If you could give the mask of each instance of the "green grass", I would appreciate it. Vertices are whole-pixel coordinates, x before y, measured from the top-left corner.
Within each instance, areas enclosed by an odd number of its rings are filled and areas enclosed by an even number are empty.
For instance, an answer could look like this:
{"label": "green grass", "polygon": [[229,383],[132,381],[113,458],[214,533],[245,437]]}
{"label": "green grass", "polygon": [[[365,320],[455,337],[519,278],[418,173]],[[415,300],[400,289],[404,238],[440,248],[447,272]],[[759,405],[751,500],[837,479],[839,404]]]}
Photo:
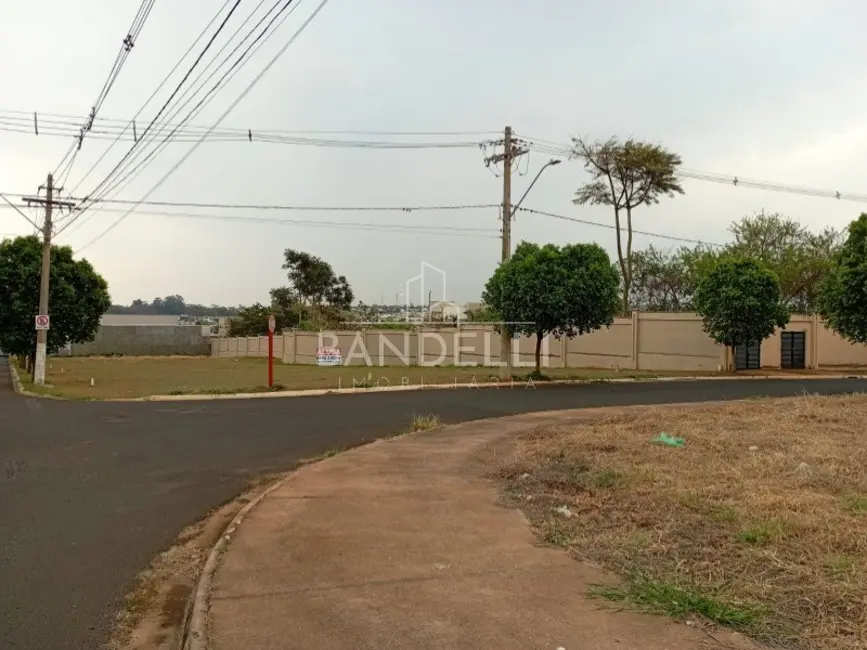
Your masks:
{"label": "green grass", "polygon": [[622,484],[624,480],[624,476],[620,473],[616,471],[608,469],[592,472],[589,477],[589,482],[591,486],[600,489],[614,488]]}
{"label": "green grass", "polygon": [[739,532],[736,537],[739,542],[750,545],[763,546],[786,537],[790,533],[791,527],[787,522],[780,520],[773,520],[775,521],[760,522]]}
{"label": "green grass", "polygon": [[640,610],[655,614],[666,615],[679,619],[692,615],[698,615],[723,626],[744,631],[754,629],[768,614],[767,609],[757,604],[729,602],[695,584],[681,584],[659,580],[641,572],[634,572],[628,578],[627,582],[620,586],[604,586],[596,585],[591,588],[590,596],[614,602],[626,603]]}
{"label": "green grass", "polygon": [[429,430],[437,428],[441,425],[441,422],[439,416],[434,414],[415,414],[410,427],[410,432],[415,432]]}
{"label": "green grass", "polygon": [[843,507],[851,513],[860,515],[867,514],[867,495],[855,494],[857,495],[849,495],[843,499]]}
{"label": "green grass", "polygon": [[855,572],[856,566],[856,562],[853,556],[843,553],[829,555],[826,557],[823,564],[828,576],[834,579],[843,579]]}
{"label": "green grass", "polygon": [[[271,390],[300,390],[375,389],[390,387],[454,386],[464,384],[479,386],[498,381],[498,368],[441,366],[435,367],[404,366],[369,367],[361,366],[321,367],[314,365],[284,364],[276,359],[273,366],[275,388],[267,389],[267,360],[261,358],[160,357],[50,357],[45,387],[37,392],[74,399],[100,399],[139,398],[158,395],[216,395],[246,392],[259,393]],[[665,376],[705,375],[710,373],[623,371],[604,369],[580,369],[546,368],[545,373],[552,380],[587,381],[608,378],[651,378]],[[517,377],[514,386],[523,388],[527,380]]]}

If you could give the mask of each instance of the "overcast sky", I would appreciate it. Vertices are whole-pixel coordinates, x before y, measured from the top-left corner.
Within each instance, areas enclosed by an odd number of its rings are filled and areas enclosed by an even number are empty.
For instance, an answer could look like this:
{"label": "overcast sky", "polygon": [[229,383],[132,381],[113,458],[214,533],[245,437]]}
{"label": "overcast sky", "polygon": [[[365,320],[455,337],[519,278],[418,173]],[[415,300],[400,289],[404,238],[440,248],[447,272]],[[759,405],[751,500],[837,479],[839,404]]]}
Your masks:
{"label": "overcast sky", "polygon": [[[567,142],[571,135],[602,139],[614,135],[654,140],[681,154],[686,168],[816,188],[867,194],[867,41],[863,37],[867,6],[859,1],[710,0],[602,1],[442,0],[433,4],[403,0],[332,0],[224,122],[221,128],[370,131],[500,131],[508,123],[520,136]],[[360,300],[390,302],[424,261],[446,272],[448,300],[476,301],[500,257],[496,209],[433,213],[267,213],[268,218],[491,229],[479,237],[265,223],[171,218],[134,213],[83,253],[107,279],[115,302],[179,293],[190,302],[243,304],[266,300],[268,289],[283,283],[282,250],[290,246],[322,256],[349,279]],[[151,200],[334,206],[499,203],[502,181],[485,168],[480,149],[368,150],[257,143],[205,143],[151,196]],[[39,3],[0,3],[0,110],[86,116],[103,83],[139,4],[139,0],[45,0]],[[756,210],[780,211],[812,227],[844,226],[865,208],[861,204],[686,180],[686,195],[639,212],[636,228],[711,242],[725,242],[728,223]],[[131,119],[225,0],[158,0],[100,114],[104,118]],[[69,145],[67,138],[0,132],[0,192],[34,193]],[[523,206],[605,223],[614,219],[607,208],[574,206],[570,201],[584,174],[580,165],[572,161],[546,170]],[[299,8],[278,33],[193,122],[208,127],[224,112],[319,2],[300,0]],[[598,242],[614,253],[613,231],[521,213],[514,225],[513,242]],[[192,146],[174,143],[115,198],[139,200]],[[119,213],[95,212],[58,238],[77,250],[119,219]],[[86,139],[65,187],[71,189],[104,151],[110,141]],[[85,195],[112,169],[132,143],[119,143],[75,194]],[[522,165],[513,190],[516,200],[548,156],[534,152]],[[33,229],[9,209],[0,210],[0,234],[21,234]],[[231,33],[255,7],[258,0],[243,0],[226,32]],[[411,136],[413,141],[476,141],[495,136]],[[167,97],[176,80],[149,105],[137,122],[140,129]],[[252,218],[263,214],[231,209],[221,213]],[[672,243],[639,236],[636,245]]]}

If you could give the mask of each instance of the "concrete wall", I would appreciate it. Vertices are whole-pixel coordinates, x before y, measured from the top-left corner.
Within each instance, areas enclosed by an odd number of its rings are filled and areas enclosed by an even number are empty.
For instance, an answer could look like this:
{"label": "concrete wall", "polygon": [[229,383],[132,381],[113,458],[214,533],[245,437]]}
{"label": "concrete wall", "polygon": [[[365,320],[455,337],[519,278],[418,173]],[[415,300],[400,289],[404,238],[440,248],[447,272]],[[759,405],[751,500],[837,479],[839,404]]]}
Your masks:
{"label": "concrete wall", "polygon": [[117,355],[136,356],[201,355],[210,355],[211,349],[208,339],[203,333],[203,328],[199,326],[156,325],[128,326],[100,326],[94,341],[82,344],[71,344],[63,354],[71,356]]}
{"label": "concrete wall", "polygon": [[146,315],[124,314],[105,314],[101,317],[100,324],[107,326],[129,326],[156,325],[173,326],[178,324],[178,317],[170,315]]}
{"label": "concrete wall", "polygon": [[[704,333],[700,317],[692,313],[654,313],[634,312],[631,318],[616,319],[612,326],[583,336],[561,340],[550,337],[543,341],[543,366],[551,368],[603,368],[658,371],[716,371],[726,364],[725,350],[716,344]],[[274,337],[275,356],[286,363],[315,364],[317,347],[339,347],[347,365],[496,365],[500,360],[500,335],[485,326],[464,326],[459,328],[419,328],[413,331],[288,332]],[[806,364],[808,368],[867,365],[867,346],[849,344],[827,328],[817,316],[792,315],[787,330],[806,331]],[[215,338],[211,340],[211,355],[219,357],[267,356],[267,337],[245,339]],[[536,337],[522,337],[513,342],[513,362],[516,367],[533,367]],[[762,343],[762,367],[779,368],[781,361],[781,339],[779,330]]]}

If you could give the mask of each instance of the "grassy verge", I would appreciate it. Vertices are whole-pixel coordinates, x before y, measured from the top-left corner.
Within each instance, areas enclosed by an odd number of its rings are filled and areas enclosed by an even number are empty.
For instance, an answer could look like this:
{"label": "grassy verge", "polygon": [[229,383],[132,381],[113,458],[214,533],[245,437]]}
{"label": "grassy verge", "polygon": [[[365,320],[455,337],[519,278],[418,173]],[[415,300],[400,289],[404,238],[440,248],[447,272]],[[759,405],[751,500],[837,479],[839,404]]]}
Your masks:
{"label": "grassy verge", "polygon": [[[454,385],[474,382],[480,386],[497,380],[498,368],[462,367],[323,367],[274,363],[274,388],[267,387],[267,364],[265,359],[247,358],[230,359],[203,357],[106,357],[70,358],[54,357],[49,360],[46,385],[37,392],[75,399],[139,398],[154,395],[174,395],[254,393],[282,390],[361,388],[377,389],[392,386]],[[615,379],[650,379],[665,376],[712,374],[605,370],[601,369],[546,369],[546,378],[555,379],[605,381]],[[26,390],[33,390],[32,386],[21,373]],[[530,378],[526,371],[517,381],[526,381]]]}
{"label": "grassy verge", "polygon": [[[544,542],[565,548],[577,557],[612,569],[624,578],[619,586],[594,588],[592,596],[660,614],[711,621],[741,631],[762,642],[812,650],[858,649],[867,637],[867,449],[863,424],[867,415],[867,396],[825,397],[807,396],[793,399],[756,401],[678,409],[657,408],[634,414],[607,417],[584,426],[538,431],[519,442],[516,458],[497,472],[510,502],[523,509]],[[652,444],[651,440],[663,432],[686,439],[683,447]]]}

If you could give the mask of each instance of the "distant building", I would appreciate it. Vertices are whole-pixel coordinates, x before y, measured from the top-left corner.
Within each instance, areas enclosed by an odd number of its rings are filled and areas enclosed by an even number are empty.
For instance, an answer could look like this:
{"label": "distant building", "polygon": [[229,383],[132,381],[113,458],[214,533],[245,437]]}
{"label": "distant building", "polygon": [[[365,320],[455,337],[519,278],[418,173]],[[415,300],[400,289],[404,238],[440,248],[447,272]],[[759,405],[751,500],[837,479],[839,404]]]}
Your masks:
{"label": "distant building", "polygon": [[445,300],[432,303],[430,309],[429,315],[431,321],[446,322],[462,321],[466,319],[466,312],[461,306],[454,302]]}

